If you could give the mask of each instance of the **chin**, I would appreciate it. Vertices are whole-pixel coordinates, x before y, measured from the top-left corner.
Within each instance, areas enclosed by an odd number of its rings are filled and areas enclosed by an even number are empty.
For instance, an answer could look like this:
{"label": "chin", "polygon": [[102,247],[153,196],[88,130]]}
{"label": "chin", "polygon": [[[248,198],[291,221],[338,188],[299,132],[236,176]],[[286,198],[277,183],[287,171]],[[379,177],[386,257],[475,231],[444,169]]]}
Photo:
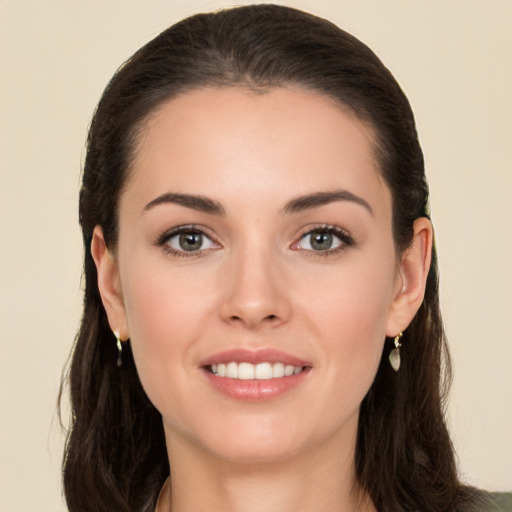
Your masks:
{"label": "chin", "polygon": [[272,438],[260,439],[247,438],[238,440],[230,440],[229,445],[225,445],[216,449],[213,453],[217,458],[230,463],[246,465],[262,465],[271,463],[273,464],[293,459],[296,456],[302,451],[299,443],[286,443],[274,436]]}
{"label": "chin", "polygon": [[290,418],[282,414],[277,418],[269,415],[257,417],[239,417],[228,423],[218,424],[210,430],[200,433],[197,439],[204,450],[220,460],[231,463],[242,464],[256,464],[277,463],[295,460],[300,457],[313,451],[323,452],[322,445],[330,447],[330,440],[336,440],[344,429],[340,429],[336,426],[323,423],[319,424],[298,421],[297,417]]}

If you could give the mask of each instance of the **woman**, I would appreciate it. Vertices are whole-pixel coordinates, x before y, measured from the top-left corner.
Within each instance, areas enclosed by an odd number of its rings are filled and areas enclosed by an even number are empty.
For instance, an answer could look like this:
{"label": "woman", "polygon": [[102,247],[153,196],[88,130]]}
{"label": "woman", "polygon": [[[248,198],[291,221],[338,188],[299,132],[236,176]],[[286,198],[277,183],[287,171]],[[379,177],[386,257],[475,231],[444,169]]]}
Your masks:
{"label": "woman", "polygon": [[73,418],[64,465],[65,493],[71,511],[325,510],[402,511],[491,510],[498,500],[462,486],[457,478],[453,452],[443,417],[443,399],[449,366],[438,302],[437,271],[422,154],[409,104],[392,75],[366,46],[328,22],[289,8],[261,4],[192,17],[173,26],[138,51],[114,76],[99,104],[90,129],[80,202],[80,218],[86,251],[84,314],[70,369]]}

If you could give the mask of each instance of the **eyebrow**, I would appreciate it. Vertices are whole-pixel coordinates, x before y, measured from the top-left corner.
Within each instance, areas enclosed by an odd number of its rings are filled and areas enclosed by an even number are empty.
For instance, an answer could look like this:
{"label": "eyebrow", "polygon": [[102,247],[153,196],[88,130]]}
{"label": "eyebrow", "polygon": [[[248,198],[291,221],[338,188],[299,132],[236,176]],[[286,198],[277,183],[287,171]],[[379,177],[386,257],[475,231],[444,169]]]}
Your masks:
{"label": "eyebrow", "polygon": [[[366,200],[346,190],[338,190],[334,191],[317,192],[297,197],[289,201],[280,212],[283,214],[298,213],[304,211],[317,208],[330,203],[338,201],[346,201],[355,203],[364,207],[373,217],[373,209]],[[221,204],[213,200],[203,196],[187,194],[171,193],[165,193],[150,201],[144,208],[143,213],[159,205],[170,203],[179,205],[209,214],[220,215],[225,215],[225,210]]]}
{"label": "eyebrow", "polygon": [[373,216],[374,213],[372,208],[368,202],[362,198],[346,190],[337,190],[331,191],[317,192],[297,197],[287,203],[282,210],[282,214],[297,213],[312,209],[314,209],[333,202],[340,201],[348,201],[359,205],[365,208]]}
{"label": "eyebrow", "polygon": [[221,204],[213,200],[203,196],[187,194],[173,193],[164,193],[151,201],[143,208],[143,213],[159,205],[171,203],[172,204],[177,204],[198,211],[210,214],[219,215],[224,215],[225,211]]}

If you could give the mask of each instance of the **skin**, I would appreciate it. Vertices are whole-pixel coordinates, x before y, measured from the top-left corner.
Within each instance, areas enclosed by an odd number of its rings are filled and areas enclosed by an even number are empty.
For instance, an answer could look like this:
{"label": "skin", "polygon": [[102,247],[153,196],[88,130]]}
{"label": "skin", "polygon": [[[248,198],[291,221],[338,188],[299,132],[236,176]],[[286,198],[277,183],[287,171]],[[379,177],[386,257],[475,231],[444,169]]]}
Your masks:
{"label": "skin", "polygon": [[[415,221],[412,247],[399,256],[394,247],[391,225],[391,197],[374,157],[372,131],[351,114],[323,96],[287,87],[259,93],[232,88],[195,90],[168,101],[146,120],[120,203],[118,248],[108,251],[100,227],[95,230],[91,249],[98,269],[98,283],[112,329],[130,339],[141,382],[154,405],[162,414],[173,478],[172,491],[163,489],[158,511],[292,511],[375,510],[355,479],[354,458],[359,407],[375,376],[386,336],[395,336],[407,327],[421,303],[430,260],[432,230],[427,218]],[[311,370],[298,386],[270,400],[243,401],[223,396],[209,384],[200,363],[215,353],[234,348],[277,348],[308,362]],[[339,199],[298,211],[284,211],[286,205],[301,195],[344,190],[366,202]],[[147,205],[166,193],[200,195],[222,206],[223,214],[214,214],[170,202]],[[206,233],[199,251],[181,251],[178,237],[163,239],[173,227],[194,224]],[[319,251],[310,234],[320,235],[333,227],[342,230],[342,236],[334,235],[332,248]]]}

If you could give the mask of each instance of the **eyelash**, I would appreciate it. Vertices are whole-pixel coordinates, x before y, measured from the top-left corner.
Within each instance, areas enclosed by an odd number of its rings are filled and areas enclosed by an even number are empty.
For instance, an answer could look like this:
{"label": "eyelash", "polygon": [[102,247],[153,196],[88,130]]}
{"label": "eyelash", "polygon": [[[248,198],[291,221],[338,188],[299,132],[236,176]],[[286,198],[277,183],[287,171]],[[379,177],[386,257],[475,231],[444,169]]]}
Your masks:
{"label": "eyelash", "polygon": [[195,251],[176,250],[168,244],[171,239],[184,233],[190,233],[199,234],[210,241],[214,244],[220,247],[218,243],[214,241],[204,228],[196,225],[183,225],[170,229],[159,236],[155,244],[156,245],[161,247],[166,253],[178,258],[197,257],[202,255],[210,249],[203,249]]}
{"label": "eyelash", "polygon": [[[355,241],[351,235],[345,230],[338,226],[325,224],[321,224],[309,229],[299,236],[298,241],[293,244],[292,248],[299,251],[304,252],[313,257],[328,257],[335,256],[344,251],[349,247],[352,247],[356,245]],[[331,234],[340,240],[341,244],[337,247],[333,249],[319,250],[318,251],[307,249],[301,249],[298,245],[308,236],[314,233]]]}
{"label": "eyelash", "polygon": [[[325,224],[321,224],[309,229],[300,235],[297,242],[294,242],[291,247],[294,250],[300,251],[314,257],[329,257],[334,256],[346,250],[348,247],[355,246],[355,242],[348,232],[338,226]],[[170,229],[159,236],[155,244],[161,247],[166,253],[178,258],[197,257],[212,249],[211,248],[194,251],[176,250],[169,245],[169,241],[173,238],[184,233],[195,233],[201,235],[219,247],[221,245],[214,241],[204,228],[196,225],[184,225]],[[320,233],[333,235],[340,240],[341,244],[337,248],[316,251],[311,249],[303,249],[298,246],[305,238],[314,233]]]}

